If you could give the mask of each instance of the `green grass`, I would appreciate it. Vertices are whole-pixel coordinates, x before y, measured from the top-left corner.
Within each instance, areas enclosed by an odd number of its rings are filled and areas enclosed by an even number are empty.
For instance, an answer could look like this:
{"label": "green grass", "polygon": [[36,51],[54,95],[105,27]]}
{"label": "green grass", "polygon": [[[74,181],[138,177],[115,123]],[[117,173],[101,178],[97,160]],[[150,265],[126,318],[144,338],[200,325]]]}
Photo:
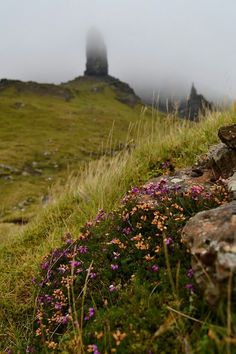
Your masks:
{"label": "green grass", "polygon": [[[103,154],[120,148],[118,145],[126,143],[127,132],[131,123],[137,122],[140,118],[141,105],[133,108],[119,102],[112,87],[105,83],[85,80],[78,82],[72,82],[67,84],[74,97],[70,101],[66,101],[63,97],[53,94],[46,84],[41,93],[25,84],[13,84],[0,92],[0,120],[1,124],[0,135],[0,163],[11,166],[14,170],[10,175],[7,170],[0,168],[0,174],[9,174],[8,178],[0,178],[1,199],[0,212],[0,232],[3,233],[6,229],[1,222],[11,222],[22,217],[31,219],[42,206],[42,199],[48,195],[52,184],[60,179],[62,185],[70,173],[86,161],[97,158]],[[108,138],[112,130],[112,143]],[[102,91],[94,91],[95,88],[102,88]]]}
{"label": "green grass", "polygon": [[[2,290],[0,296],[0,317],[1,327],[0,331],[2,348],[6,347],[7,343],[20,350],[32,333],[32,322],[34,318],[35,298],[35,288],[31,282],[31,278],[38,274],[39,265],[42,259],[50,250],[61,245],[63,233],[70,231],[76,238],[82,225],[96,215],[98,209],[103,208],[110,211],[119,205],[121,198],[131,186],[145,182],[150,175],[154,175],[157,168],[162,161],[169,160],[177,167],[182,167],[193,163],[198,154],[206,152],[210,145],[218,141],[217,134],[217,129],[224,124],[236,123],[236,113],[233,109],[227,112],[210,114],[207,119],[196,125],[188,122],[183,122],[168,118],[164,121],[160,118],[153,117],[150,122],[138,127],[136,131],[135,148],[130,151],[124,151],[111,158],[106,157],[90,162],[79,171],[77,175],[73,174],[69,179],[66,185],[61,187],[59,183],[54,188],[54,202],[41,211],[36,220],[24,227],[23,231],[1,245],[0,252],[0,286]],[[204,336],[198,346],[204,346]]]}

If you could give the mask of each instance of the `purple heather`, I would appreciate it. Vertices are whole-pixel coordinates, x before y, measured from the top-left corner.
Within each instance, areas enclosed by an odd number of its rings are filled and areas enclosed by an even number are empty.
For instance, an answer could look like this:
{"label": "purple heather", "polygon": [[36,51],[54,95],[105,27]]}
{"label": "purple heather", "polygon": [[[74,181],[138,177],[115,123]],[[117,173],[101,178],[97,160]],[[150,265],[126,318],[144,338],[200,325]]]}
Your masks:
{"label": "purple heather", "polygon": [[91,279],[95,279],[97,275],[95,272],[91,272],[89,275],[89,276]]}
{"label": "purple heather", "polygon": [[129,235],[131,232],[132,231],[130,227],[127,227],[122,230],[122,231],[125,235]]}
{"label": "purple heather", "polygon": [[189,283],[190,284],[186,284],[185,286],[186,290],[187,288],[191,294],[194,293],[194,289],[193,285]]}
{"label": "purple heather", "polygon": [[92,307],[90,308],[89,309],[89,316],[92,317],[94,316],[95,312],[94,308]]}
{"label": "purple heather", "polygon": [[81,264],[81,262],[79,261],[70,261],[71,268],[72,267],[79,267]]}
{"label": "purple heather", "polygon": [[44,270],[47,270],[49,267],[49,262],[47,261],[41,264],[41,268]]}
{"label": "purple heather", "polygon": [[117,289],[112,283],[109,287],[109,291],[112,292],[118,291],[117,290]]}
{"label": "purple heather", "polygon": [[84,254],[88,252],[88,247],[86,246],[79,246],[78,251],[82,254]]}
{"label": "purple heather", "polygon": [[153,265],[151,268],[153,272],[157,272],[159,269],[158,265]]}
{"label": "purple heather", "polygon": [[60,310],[62,308],[62,304],[60,302],[56,302],[55,304],[55,308],[56,310]]}
{"label": "purple heather", "polygon": [[194,273],[192,268],[190,268],[187,272],[187,277],[191,279],[192,278],[193,278]]}
{"label": "purple heather", "polygon": [[173,241],[171,237],[169,237],[165,239],[165,243],[168,247],[171,243],[172,244]]}
{"label": "purple heather", "polygon": [[111,268],[113,271],[118,269],[120,267],[116,264],[111,264]]}

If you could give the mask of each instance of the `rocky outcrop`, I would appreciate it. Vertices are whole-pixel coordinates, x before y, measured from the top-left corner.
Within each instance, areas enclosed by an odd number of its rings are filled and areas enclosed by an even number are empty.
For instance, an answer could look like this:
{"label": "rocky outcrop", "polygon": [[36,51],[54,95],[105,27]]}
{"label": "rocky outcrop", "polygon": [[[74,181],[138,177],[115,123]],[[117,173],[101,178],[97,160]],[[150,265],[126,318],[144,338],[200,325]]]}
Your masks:
{"label": "rocky outcrop", "polygon": [[[17,93],[28,93],[37,95],[42,96],[51,96],[61,98],[65,100],[65,101],[69,101],[74,98],[74,96],[70,89],[62,86],[62,85],[47,84],[34,82],[31,81],[27,82],[23,82],[19,80],[15,80],[1,79],[0,82],[0,92],[5,90],[11,87],[15,89]],[[21,102],[16,102],[15,104],[15,108],[18,109],[24,108],[25,104]]]}
{"label": "rocky outcrop", "polygon": [[107,50],[103,39],[100,33],[95,29],[91,29],[89,32],[87,37],[86,54],[87,61],[86,62],[86,69],[84,73],[85,75],[92,76],[104,76],[108,75],[108,69]]}
{"label": "rocky outcrop", "polygon": [[[182,234],[182,238],[184,242],[191,251],[192,256],[192,265],[196,282],[202,290],[205,298],[209,304],[214,305],[218,302],[220,298],[227,297],[227,290],[232,277],[236,276],[236,200],[214,209],[201,212],[192,217],[188,222],[184,228]],[[236,292],[235,287],[231,291]]]}
{"label": "rocky outcrop", "polygon": [[206,170],[211,171],[212,177],[213,179],[217,179],[221,177],[227,179],[233,175],[236,171],[236,124],[231,126],[227,126],[220,128],[218,134],[222,142],[218,144],[212,146],[207,153],[201,156],[196,163],[196,167],[201,170]]}
{"label": "rocky outcrop", "polygon": [[111,76],[109,76],[106,78],[106,82],[107,82],[114,88],[116,95],[116,99],[122,103],[129,105],[130,107],[134,107],[136,104],[140,104],[141,103],[141,99],[136,95],[134,91],[128,84],[121,81]]}
{"label": "rocky outcrop", "polygon": [[222,142],[228,146],[230,148],[234,150],[236,150],[236,124],[234,124],[234,125],[222,127],[219,130],[218,135]]}
{"label": "rocky outcrop", "polygon": [[212,174],[213,179],[217,179],[221,177],[225,179],[229,178],[236,170],[236,152],[229,148],[225,144],[221,143],[220,144],[214,145],[210,148],[208,153],[200,157],[196,164],[198,168],[210,170]]}
{"label": "rocky outcrop", "polygon": [[197,120],[198,120],[201,115],[205,115],[209,110],[211,111],[213,107],[211,103],[207,101],[203,95],[197,93],[197,91],[193,83],[190,93],[190,95],[186,103],[182,103],[180,106],[179,111],[180,116],[187,119],[196,121]]}
{"label": "rocky outcrop", "polygon": [[80,85],[85,82],[89,82],[92,86],[91,92],[95,94],[102,93],[107,86],[111,87],[115,94],[115,98],[119,101],[131,107],[133,107],[138,104],[142,103],[140,98],[136,94],[134,91],[127,83],[123,82],[116,78],[109,75],[105,76],[90,76],[86,75],[84,76],[78,77],[68,83],[79,91],[80,89]]}

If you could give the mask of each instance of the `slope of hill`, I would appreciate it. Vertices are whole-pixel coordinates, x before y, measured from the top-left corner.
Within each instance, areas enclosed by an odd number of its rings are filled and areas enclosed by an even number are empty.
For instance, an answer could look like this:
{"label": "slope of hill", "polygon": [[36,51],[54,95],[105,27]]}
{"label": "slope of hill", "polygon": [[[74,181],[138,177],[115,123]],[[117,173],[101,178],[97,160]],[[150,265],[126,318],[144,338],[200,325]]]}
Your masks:
{"label": "slope of hill", "polygon": [[[182,278],[190,261],[180,249],[165,265],[165,246],[161,252],[161,282],[155,284],[155,275],[159,268],[154,263],[151,274],[147,272],[140,257],[143,246],[142,241],[136,251],[130,249],[118,239],[119,230],[128,219],[120,217],[127,215],[134,219],[134,205],[124,206],[125,210],[117,209],[126,193],[133,186],[142,184],[151,177],[162,174],[166,165],[176,167],[187,166],[193,163],[197,155],[207,151],[210,145],[218,141],[217,131],[220,126],[235,122],[235,109],[228,112],[211,114],[198,125],[169,118],[164,121],[156,118],[139,129],[135,147],[129,151],[122,151],[115,156],[109,158],[105,157],[89,163],[79,177],[71,177],[60,191],[60,197],[42,211],[35,222],[26,226],[23,232],[0,245],[0,286],[2,290],[0,296],[1,349],[16,352],[32,351],[46,353],[58,348],[58,338],[60,343],[59,352],[66,353],[88,352],[99,353],[99,348],[119,353],[169,352],[180,353],[192,353],[191,347],[198,353],[221,352],[230,347],[228,334],[227,319],[232,318],[232,334],[234,323],[233,313],[214,314],[199,297],[195,297],[183,287]],[[63,319],[63,331],[54,326],[57,317],[54,309],[59,311],[61,304],[50,305],[51,295],[64,284],[63,272],[74,268],[74,257],[78,257],[77,248],[71,253],[64,253],[55,261],[56,269],[51,263],[59,252],[67,252],[71,244],[71,236],[76,241],[71,245],[76,245],[81,235],[93,252],[87,255],[87,248],[78,248],[89,275],[93,274],[93,265],[103,285],[95,280],[87,293],[88,277],[82,278],[82,292],[78,293],[81,284],[68,294],[68,298],[72,299],[70,313],[72,317]],[[111,281],[119,263],[105,254],[110,247],[114,257],[119,257],[114,246],[119,246],[123,253],[115,285]],[[93,230],[93,237],[90,242],[89,220],[94,220],[99,209],[104,208],[111,218],[99,223],[104,217],[104,212],[99,212]],[[44,320],[46,337],[35,336],[35,328]],[[180,217],[171,227],[172,237],[176,234],[183,221]],[[140,226],[136,219],[132,220],[136,225],[132,230],[133,237],[140,237]],[[35,281],[45,281],[48,271],[53,271],[53,280],[35,286]],[[144,205],[142,210],[148,215],[140,215],[143,221],[148,220],[149,209]],[[38,311],[42,307],[43,312],[35,319],[35,310],[36,298]],[[168,271],[172,265],[176,276],[173,280]],[[148,225],[149,239],[153,241],[152,226]],[[207,198],[203,197],[202,204],[196,208],[207,207]],[[189,216],[188,204],[186,200],[184,213]],[[173,316],[167,306],[175,311]],[[181,203],[177,196],[175,203]],[[86,346],[82,348],[82,339]],[[63,257],[68,255],[68,262]],[[178,248],[178,237],[175,241]],[[104,289],[110,289],[107,294]],[[75,316],[80,316],[77,322]]]}
{"label": "slope of hill", "polygon": [[67,83],[59,85],[45,84],[7,80],[0,80],[0,177],[1,199],[0,219],[2,234],[0,238],[5,237],[8,228],[15,230],[16,226],[27,223],[48,200],[50,186],[60,178],[62,184],[72,170],[77,169],[83,162],[124,148],[130,124],[137,122],[140,118],[141,105],[139,100],[128,86],[115,79],[109,77],[105,78],[79,78]]}

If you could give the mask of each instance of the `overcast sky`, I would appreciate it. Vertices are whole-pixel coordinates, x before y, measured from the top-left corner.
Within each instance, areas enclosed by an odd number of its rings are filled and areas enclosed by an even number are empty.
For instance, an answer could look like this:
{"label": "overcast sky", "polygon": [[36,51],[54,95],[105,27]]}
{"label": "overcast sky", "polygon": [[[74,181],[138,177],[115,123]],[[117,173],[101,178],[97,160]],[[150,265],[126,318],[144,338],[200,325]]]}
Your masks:
{"label": "overcast sky", "polygon": [[110,74],[130,83],[139,92],[145,88],[152,90],[164,90],[167,86],[170,94],[187,93],[193,80],[199,90],[210,97],[220,95],[236,98],[236,0],[0,0],[0,78],[6,78],[58,83],[69,80],[83,73],[85,66],[85,40],[87,31],[93,26],[97,27],[103,35],[108,49]]}

